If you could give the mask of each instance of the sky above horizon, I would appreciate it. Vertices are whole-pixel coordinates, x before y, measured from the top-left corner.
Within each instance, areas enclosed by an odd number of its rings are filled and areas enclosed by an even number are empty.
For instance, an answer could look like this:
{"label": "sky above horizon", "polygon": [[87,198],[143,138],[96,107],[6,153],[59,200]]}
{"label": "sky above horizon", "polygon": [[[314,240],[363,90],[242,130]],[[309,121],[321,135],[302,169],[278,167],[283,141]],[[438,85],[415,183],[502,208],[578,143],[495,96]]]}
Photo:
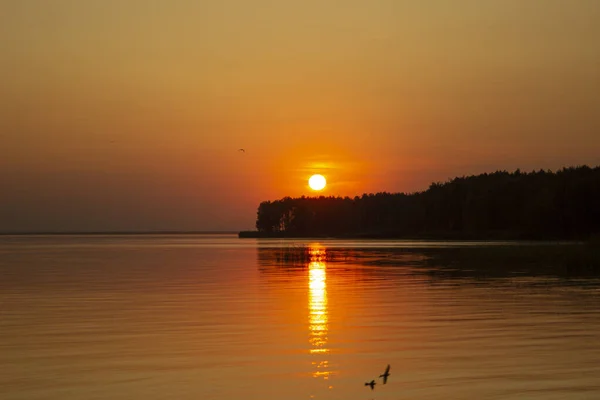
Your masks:
{"label": "sky above horizon", "polygon": [[395,0],[296,1],[236,0],[203,1],[107,0],[72,1],[10,0],[0,4],[0,231],[199,230],[253,229],[258,203],[287,196],[313,195],[306,183],[312,173],[324,174],[329,183],[321,194],[351,196],[372,192],[410,192],[428,189],[429,183],[459,176],[502,170],[558,169],[564,166],[600,164],[600,2],[593,0],[474,0],[407,2]]}

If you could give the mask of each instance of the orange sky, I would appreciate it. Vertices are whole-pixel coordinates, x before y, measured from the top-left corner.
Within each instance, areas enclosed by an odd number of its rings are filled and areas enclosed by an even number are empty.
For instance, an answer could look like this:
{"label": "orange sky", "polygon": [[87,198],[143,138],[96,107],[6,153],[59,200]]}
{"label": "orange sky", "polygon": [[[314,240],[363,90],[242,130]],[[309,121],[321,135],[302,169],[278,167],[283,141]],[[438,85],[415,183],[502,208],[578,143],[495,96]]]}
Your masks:
{"label": "orange sky", "polygon": [[311,173],[320,172],[330,181],[324,194],[349,195],[381,191],[412,191],[426,189],[431,181],[501,169],[555,169],[567,165],[600,164],[600,2],[593,0],[518,0],[401,2],[394,0],[304,1],[300,2],[255,0],[191,1],[112,0],[66,1],[4,1],[0,7],[0,188],[0,231],[29,230],[232,230],[253,228],[257,204],[262,200],[309,194],[305,181]]}

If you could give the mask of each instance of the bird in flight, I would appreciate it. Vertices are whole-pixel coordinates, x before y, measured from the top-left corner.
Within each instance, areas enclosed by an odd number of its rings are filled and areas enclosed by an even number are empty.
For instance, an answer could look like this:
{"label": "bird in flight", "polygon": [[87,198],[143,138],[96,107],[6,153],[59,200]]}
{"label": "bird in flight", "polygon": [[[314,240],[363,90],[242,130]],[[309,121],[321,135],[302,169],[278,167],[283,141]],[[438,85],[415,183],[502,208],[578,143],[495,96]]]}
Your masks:
{"label": "bird in flight", "polygon": [[365,386],[370,386],[372,391],[373,389],[374,391],[374,387],[376,384],[375,380],[373,380],[370,382],[365,383]]}
{"label": "bird in flight", "polygon": [[245,153],[245,149],[241,148],[237,150],[243,152]]}
{"label": "bird in flight", "polygon": [[380,375],[379,377],[383,378],[383,384],[386,384],[387,382],[387,380],[390,374],[389,372],[390,370],[390,366],[388,363],[388,365],[384,373],[385,374]]}

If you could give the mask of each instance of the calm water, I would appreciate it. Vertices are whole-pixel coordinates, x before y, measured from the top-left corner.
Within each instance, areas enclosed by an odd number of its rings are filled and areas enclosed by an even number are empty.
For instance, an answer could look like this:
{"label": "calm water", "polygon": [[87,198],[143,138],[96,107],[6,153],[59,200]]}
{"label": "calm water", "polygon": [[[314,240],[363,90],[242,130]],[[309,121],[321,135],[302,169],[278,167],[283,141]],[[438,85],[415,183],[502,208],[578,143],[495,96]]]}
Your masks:
{"label": "calm water", "polygon": [[[471,275],[468,269],[429,262],[431,248],[451,246],[447,243],[342,241],[317,242],[240,240],[233,236],[196,236],[0,237],[0,399],[8,399],[526,399],[600,399],[600,283],[594,279],[572,280],[520,273],[520,265],[506,265],[506,275],[492,278]],[[332,261],[282,262],[281,252],[299,244],[309,245],[318,253],[325,248],[344,252]],[[384,387],[380,382],[373,392],[363,384],[381,374],[389,362],[392,376]],[[458,243],[465,248],[478,244]]]}

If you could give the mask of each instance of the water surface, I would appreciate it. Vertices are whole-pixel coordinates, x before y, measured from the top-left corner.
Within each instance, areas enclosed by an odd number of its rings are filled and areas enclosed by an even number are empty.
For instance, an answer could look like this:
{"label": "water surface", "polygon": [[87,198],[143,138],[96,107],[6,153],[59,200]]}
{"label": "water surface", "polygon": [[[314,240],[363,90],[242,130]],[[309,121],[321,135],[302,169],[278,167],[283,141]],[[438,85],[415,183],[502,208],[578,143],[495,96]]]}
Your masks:
{"label": "water surface", "polygon": [[[434,261],[438,249],[507,245],[498,243],[365,241],[300,241],[239,239],[229,235],[135,236],[0,236],[0,398],[8,399],[514,399],[600,399],[600,284],[596,278],[568,278],[550,273],[528,274],[528,266],[512,263],[488,276],[444,258]],[[281,253],[305,245],[316,253],[333,249],[340,253],[337,258],[281,259]],[[392,376],[384,387],[380,381],[373,392],[363,384],[381,374],[389,362]]]}

